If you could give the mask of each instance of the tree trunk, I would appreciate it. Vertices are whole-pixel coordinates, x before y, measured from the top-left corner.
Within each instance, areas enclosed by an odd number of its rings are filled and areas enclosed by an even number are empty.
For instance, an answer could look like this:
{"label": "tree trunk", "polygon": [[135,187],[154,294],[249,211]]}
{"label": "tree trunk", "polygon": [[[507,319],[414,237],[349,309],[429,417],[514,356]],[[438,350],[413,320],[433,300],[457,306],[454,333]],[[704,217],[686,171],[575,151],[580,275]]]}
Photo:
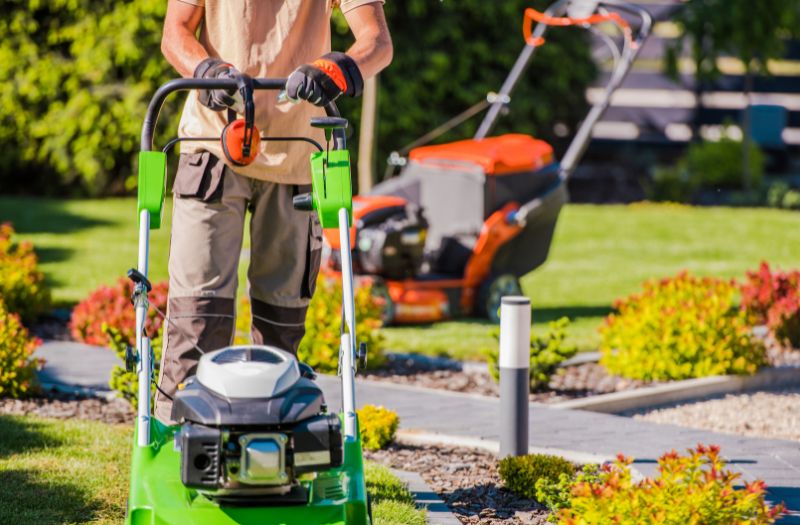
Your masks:
{"label": "tree trunk", "polygon": [[742,124],[743,128],[743,167],[742,171],[743,181],[743,189],[750,192],[752,184],[751,162],[752,134],[752,118],[751,95],[754,85],[754,77],[750,63],[745,65],[744,93],[746,105]]}
{"label": "tree trunk", "polygon": [[358,175],[358,186],[359,194],[364,194],[371,190],[375,177],[374,177],[377,125],[378,85],[378,76],[366,80],[363,91],[359,146]]}

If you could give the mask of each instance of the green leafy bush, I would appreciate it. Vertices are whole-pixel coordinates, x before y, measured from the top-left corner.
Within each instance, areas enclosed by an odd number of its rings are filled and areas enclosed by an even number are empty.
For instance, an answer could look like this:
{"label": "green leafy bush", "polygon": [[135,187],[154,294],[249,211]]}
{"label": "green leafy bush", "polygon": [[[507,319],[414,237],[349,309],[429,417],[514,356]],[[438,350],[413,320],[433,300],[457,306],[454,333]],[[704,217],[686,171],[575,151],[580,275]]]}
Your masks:
{"label": "green leafy bush", "polygon": [[[683,164],[683,169],[687,170],[692,178],[699,180],[700,184],[705,187],[734,189],[743,187],[743,168],[742,163],[744,147],[741,141],[734,140],[728,136],[724,136],[718,141],[707,141],[695,143],[690,146]],[[763,178],[765,161],[764,155],[757,146],[753,143],[750,156],[750,174],[752,187],[759,187]]]}
{"label": "green leafy bush", "polygon": [[370,405],[366,405],[357,411],[362,445],[365,449],[374,451],[383,449],[394,441],[399,425],[399,416],[393,411],[380,406]]}
{"label": "green leafy bush", "polygon": [[[576,355],[578,350],[576,346],[565,344],[569,319],[565,317],[549,323],[547,334],[541,337],[532,332],[531,339],[530,366],[529,370],[531,391],[537,391],[547,387],[553,374],[558,370],[560,364]],[[495,381],[499,381],[499,352],[496,348],[485,351],[490,373]],[[493,329],[494,336],[499,340],[499,329]]]}
{"label": "green leafy bush", "polygon": [[601,329],[601,362],[611,373],[634,379],[649,380],[676,380],[724,374],[753,374],[766,362],[764,345],[752,335],[745,314],[736,307],[735,300],[737,289],[733,282],[710,278],[697,278],[685,272],[675,277],[645,283],[643,292],[616,302],[615,307],[619,313],[609,315]]}
{"label": "green leafy bush", "polygon": [[14,229],[9,223],[0,224],[0,295],[9,311],[19,314],[23,321],[27,322],[32,320],[49,309],[51,299],[49,290],[45,285],[45,276],[38,268],[38,260],[31,244],[27,242],[15,243],[14,238]]}
{"label": "green leafy bush", "polygon": [[572,487],[577,483],[599,483],[601,471],[599,464],[589,464],[584,466],[576,473],[560,473],[556,481],[549,478],[540,478],[535,485],[535,499],[553,512],[547,520],[553,522],[557,520],[557,513],[561,510],[569,507],[572,494]]}
{"label": "green leafy bush", "polygon": [[559,456],[540,454],[533,454],[522,456],[509,456],[501,460],[499,464],[499,475],[508,489],[520,496],[532,499],[537,497],[536,487],[539,482],[556,483],[562,476],[566,476],[571,480],[574,476],[576,468],[572,463]]}
{"label": "green leafy bush", "polygon": [[[653,170],[649,188],[649,197],[655,201],[691,202],[700,189],[741,189],[743,185],[743,172],[742,168],[743,150],[742,142],[734,140],[724,135],[719,141],[706,141],[691,144],[686,154],[674,167],[659,167]],[[750,157],[750,187],[758,188],[762,183],[765,167],[765,157],[757,146],[753,144]],[[776,199],[782,188],[775,188],[773,196],[768,194],[767,198]]]}
{"label": "green leafy bush", "polygon": [[707,525],[730,525],[735,524],[764,525],[773,524],[784,511],[783,505],[771,506],[765,501],[766,487],[762,481],[744,484],[744,488],[736,488],[740,483],[740,474],[727,470],[725,462],[720,458],[719,447],[699,445],[684,457],[673,451],[659,458],[658,477],[634,483],[630,469],[631,459],[620,456],[613,465],[604,465],[598,480],[580,480],[573,483],[568,508],[562,508],[557,515],[557,522],[562,525],[595,525],[599,524],[638,525],[649,523],[668,525],[700,524]]}
{"label": "green leafy bush", "polygon": [[[3,15],[0,19],[0,78],[6,79],[0,102],[0,152],[0,186],[54,194],[71,193],[98,194],[121,191],[125,186],[125,180],[132,172],[141,124],[149,100],[159,84],[177,75],[162,57],[160,50],[161,31],[167,3],[161,0],[138,0],[134,2],[107,2],[96,0],[26,0],[1,3]],[[161,129],[174,133],[178,104],[174,103],[165,108]]]}
{"label": "green leafy bush", "polygon": [[[318,280],[315,293],[310,303],[306,319],[306,333],[298,350],[298,358],[319,372],[332,373],[338,371],[340,342],[342,289],[338,279],[322,274]],[[381,317],[383,307],[380,299],[372,295],[370,285],[357,287],[355,294],[356,328],[357,343],[367,343],[368,355],[368,368],[379,368],[385,361],[383,350],[383,339],[379,330],[382,324]]]}
{"label": "green leafy bush", "polygon": [[30,337],[28,332],[22,324],[18,315],[9,311],[2,300],[0,300],[0,397],[10,397],[14,398],[23,397],[36,391],[37,387],[36,378],[36,372],[43,362],[33,357],[34,350],[41,343],[38,339]]}
{"label": "green leafy bush", "polygon": [[[135,410],[138,405],[138,380],[135,372],[129,372],[122,366],[116,365],[112,371],[109,383],[110,388],[120,397],[130,402]],[[127,345],[133,346],[133,342],[119,329],[105,324],[103,328],[109,340],[109,346],[124,363]],[[151,341],[153,351],[154,377],[158,378],[160,368],[163,342],[163,334],[159,331]],[[151,384],[151,402],[155,399],[156,385]]]}

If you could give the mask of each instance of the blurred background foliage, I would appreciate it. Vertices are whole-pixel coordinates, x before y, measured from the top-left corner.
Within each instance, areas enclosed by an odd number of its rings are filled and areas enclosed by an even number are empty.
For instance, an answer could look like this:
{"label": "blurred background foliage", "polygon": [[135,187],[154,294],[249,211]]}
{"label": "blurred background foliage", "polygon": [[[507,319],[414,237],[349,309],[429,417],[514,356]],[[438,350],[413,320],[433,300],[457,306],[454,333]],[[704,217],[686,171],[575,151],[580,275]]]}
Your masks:
{"label": "blurred background foliage", "polygon": [[[160,38],[167,0],[138,0],[131,2],[104,0],[0,0],[0,78],[7,79],[0,94],[0,187],[6,192],[77,196],[114,195],[130,191],[141,123],[147,104],[158,85],[176,74],[160,54]],[[501,2],[405,0],[387,2],[386,9],[395,44],[395,63],[380,78],[378,173],[382,173],[386,155],[484,98],[489,91],[498,89],[523,45],[521,26],[523,8],[530,6],[531,0],[509,0]],[[561,123],[571,130],[586,111],[584,90],[595,74],[585,34],[570,30],[555,32],[526,75],[497,131],[517,131],[554,139],[554,127]],[[342,17],[338,12],[334,20],[334,49],[346,49],[353,40]],[[166,106],[160,128],[164,136],[175,131],[181,104],[175,103]],[[466,138],[475,130],[479,117],[441,139]],[[358,100],[346,100],[342,111],[356,124],[361,110]],[[546,1],[536,0],[533,5],[542,8]]]}

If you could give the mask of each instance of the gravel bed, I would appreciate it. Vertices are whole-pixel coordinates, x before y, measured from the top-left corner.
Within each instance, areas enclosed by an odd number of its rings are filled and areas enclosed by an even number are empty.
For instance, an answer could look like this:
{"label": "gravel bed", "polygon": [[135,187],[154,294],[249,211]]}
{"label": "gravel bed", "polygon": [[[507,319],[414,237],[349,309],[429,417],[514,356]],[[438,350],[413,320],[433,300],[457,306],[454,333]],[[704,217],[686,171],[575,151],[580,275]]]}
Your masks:
{"label": "gravel bed", "polygon": [[650,422],[672,424],[687,427],[753,437],[800,441],[800,388],[775,392],[760,392],[752,394],[728,395],[724,398],[679,405],[674,407],[633,414],[634,418]]}
{"label": "gravel bed", "polygon": [[495,455],[486,451],[433,446],[421,447],[402,445],[392,445],[388,450],[375,452],[365,451],[366,458],[397,469],[419,473],[426,482],[442,499],[462,523],[473,525],[544,525],[549,512],[535,501],[518,497],[503,488],[497,470],[497,459]]}
{"label": "gravel bed", "polygon": [[[452,367],[444,369],[432,369],[419,359],[391,359],[384,369],[370,371],[364,376],[368,379],[412,386],[447,390],[495,397],[499,396],[499,386],[491,377],[486,367],[475,364],[459,369]],[[551,380],[548,390],[531,394],[530,399],[537,402],[552,403],[578,398],[633,389],[655,384],[612,376],[599,363],[586,363],[562,368]]]}
{"label": "gravel bed", "polygon": [[83,398],[75,396],[56,393],[52,393],[49,397],[20,400],[10,399],[0,399],[0,415],[33,415],[41,417],[65,419],[80,419],[98,421],[113,424],[133,423],[135,415],[130,404],[122,399],[107,400],[95,398]]}

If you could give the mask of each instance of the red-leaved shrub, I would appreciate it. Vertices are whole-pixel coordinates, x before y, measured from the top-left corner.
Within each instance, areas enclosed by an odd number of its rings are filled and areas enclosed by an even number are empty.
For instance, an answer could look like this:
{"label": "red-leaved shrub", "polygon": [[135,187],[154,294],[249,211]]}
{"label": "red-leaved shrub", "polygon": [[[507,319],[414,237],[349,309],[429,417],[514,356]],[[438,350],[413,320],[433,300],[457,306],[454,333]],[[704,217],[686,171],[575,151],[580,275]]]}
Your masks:
{"label": "red-leaved shrub", "polygon": [[741,307],[747,314],[750,321],[755,324],[766,324],[774,336],[780,343],[800,348],[800,271],[773,272],[768,263],[762,262],[758,270],[747,273],[747,280],[741,287],[742,302]]}
{"label": "red-leaved shrub", "polygon": [[[120,336],[132,343],[135,339],[135,312],[131,302],[133,287],[131,281],[121,277],[113,286],[101,286],[94,291],[83,301],[77,305],[73,311],[70,323],[70,329],[73,337],[78,341],[99,346],[107,346],[112,342],[102,326],[106,325],[118,331]],[[153,289],[149,296],[151,307],[148,312],[147,329],[151,337],[156,337],[160,332],[164,321],[152,306],[154,306],[166,313],[168,285],[167,281],[153,284]]]}

